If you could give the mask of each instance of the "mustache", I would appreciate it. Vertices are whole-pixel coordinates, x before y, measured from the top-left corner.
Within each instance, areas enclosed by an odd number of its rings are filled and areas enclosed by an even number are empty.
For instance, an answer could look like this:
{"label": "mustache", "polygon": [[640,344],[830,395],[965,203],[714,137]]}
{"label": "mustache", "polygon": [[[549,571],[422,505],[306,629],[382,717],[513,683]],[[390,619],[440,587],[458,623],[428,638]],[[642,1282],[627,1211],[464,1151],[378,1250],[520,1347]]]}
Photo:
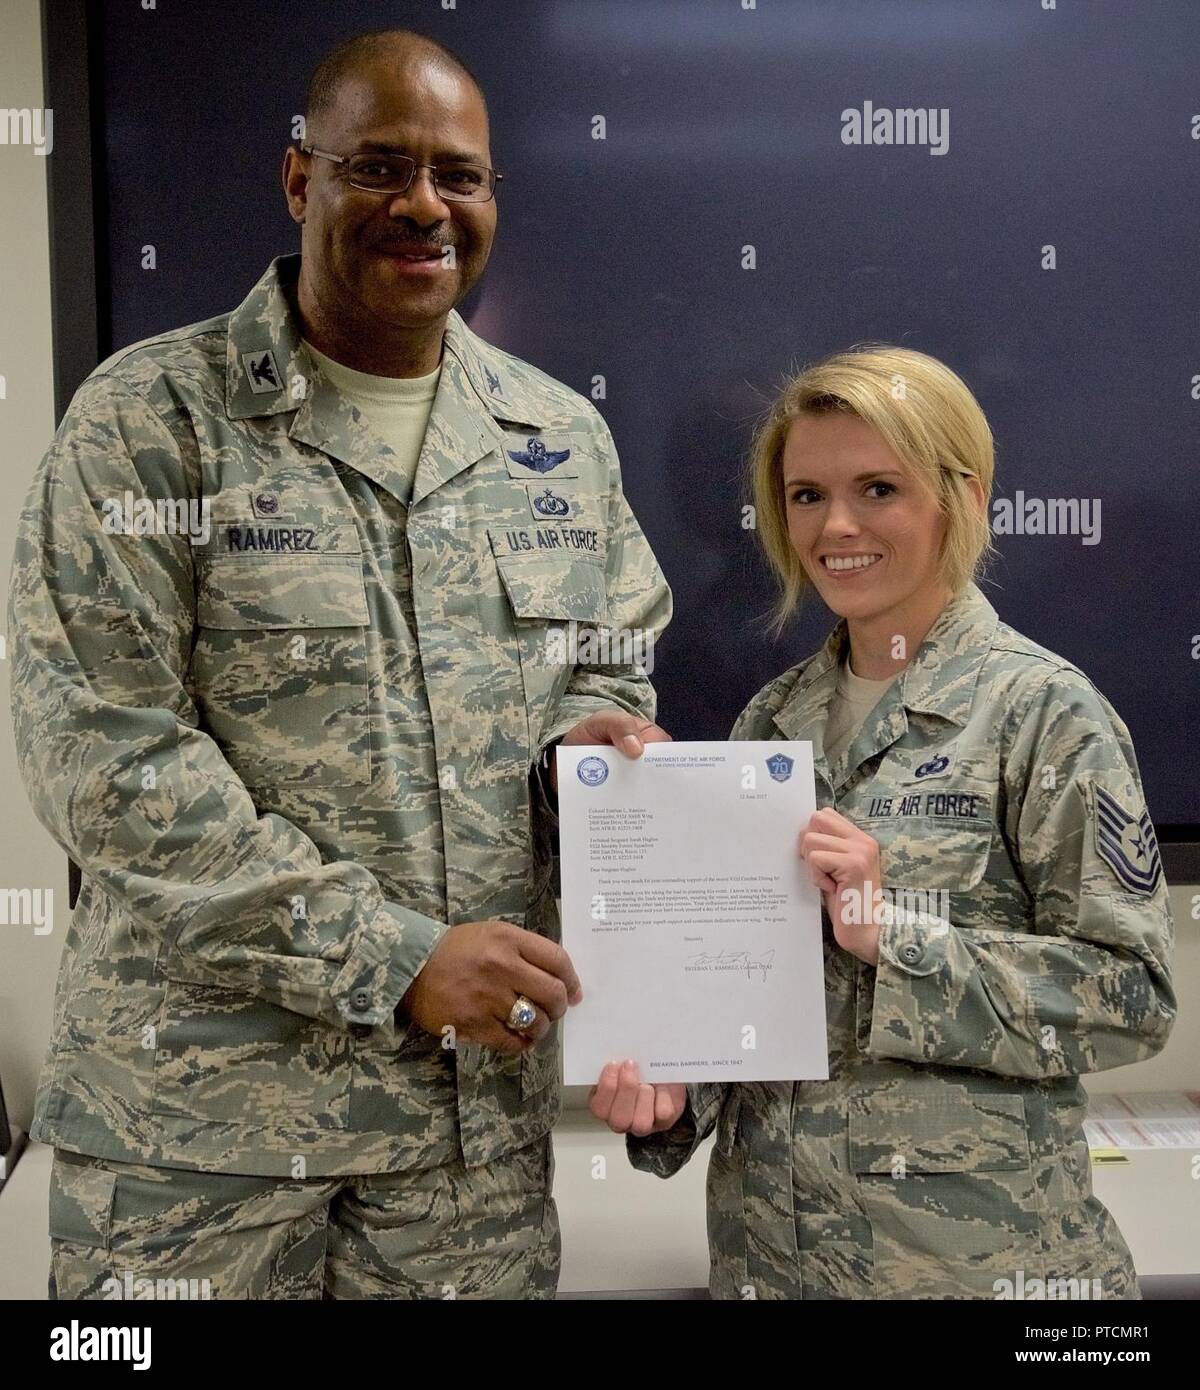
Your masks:
{"label": "mustache", "polygon": [[373,244],[377,250],[400,249],[405,251],[439,255],[446,247],[455,245],[452,241],[440,238],[432,240],[425,238],[401,235],[395,235],[377,239]]}

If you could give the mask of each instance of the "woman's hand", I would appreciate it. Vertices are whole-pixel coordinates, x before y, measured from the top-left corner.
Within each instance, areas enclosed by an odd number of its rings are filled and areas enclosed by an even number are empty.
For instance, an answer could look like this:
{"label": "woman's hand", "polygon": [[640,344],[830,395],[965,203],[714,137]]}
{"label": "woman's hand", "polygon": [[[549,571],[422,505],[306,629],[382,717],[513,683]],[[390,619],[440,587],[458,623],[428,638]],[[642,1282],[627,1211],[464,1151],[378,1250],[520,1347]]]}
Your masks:
{"label": "woman's hand", "polygon": [[624,1062],[611,1062],[604,1067],[597,1084],[589,1092],[589,1108],[592,1114],[604,1122],[615,1132],[642,1136],[667,1130],[675,1125],[685,1109],[687,1098],[685,1084],[654,1085],[640,1082],[637,1064],[632,1059]]}
{"label": "woman's hand", "polygon": [[844,949],[874,967],[878,962],[880,926],[878,909],[882,903],[880,854],[878,842],[832,808],[823,808],[813,815],[799,839],[799,853],[806,862],[813,882],[822,891],[824,903],[831,920],[836,941]]}

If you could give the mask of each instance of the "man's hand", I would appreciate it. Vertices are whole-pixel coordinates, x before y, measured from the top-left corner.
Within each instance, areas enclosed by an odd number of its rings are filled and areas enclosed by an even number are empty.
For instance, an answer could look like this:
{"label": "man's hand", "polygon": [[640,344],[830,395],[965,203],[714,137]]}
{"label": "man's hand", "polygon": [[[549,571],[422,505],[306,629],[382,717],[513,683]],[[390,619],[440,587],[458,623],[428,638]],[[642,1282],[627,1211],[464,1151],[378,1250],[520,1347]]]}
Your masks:
{"label": "man's hand", "polygon": [[799,855],[806,861],[812,881],[821,890],[837,944],[869,965],[878,965],[880,927],[877,914],[882,901],[880,852],[878,842],[832,808],[823,808],[813,815],[799,841]]}
{"label": "man's hand", "polygon": [[589,1108],[592,1114],[618,1133],[631,1133],[638,1137],[671,1129],[678,1121],[686,1106],[686,1086],[682,1083],[655,1085],[640,1082],[637,1064],[631,1059],[623,1063],[611,1062],[603,1068],[598,1083],[589,1093]]}
{"label": "man's hand", "polygon": [[[569,1008],[583,999],[582,988],[567,953],[555,943],[535,933],[502,921],[488,920],[454,925],[445,933],[401,1001],[401,1010],[427,1032],[439,1035],[446,1026],[454,1027],[456,1039],[481,1043],[506,1054],[528,1051]],[[524,1034],[516,1034],[504,1026],[518,995],[523,995],[539,1010],[537,1019]]]}
{"label": "man's hand", "polygon": [[[656,724],[622,710],[616,708],[592,714],[572,729],[561,739],[562,745],[612,745],[631,758],[641,757],[645,743],[671,741],[671,736]],[[549,771],[552,789],[557,793],[556,759],[551,758]]]}

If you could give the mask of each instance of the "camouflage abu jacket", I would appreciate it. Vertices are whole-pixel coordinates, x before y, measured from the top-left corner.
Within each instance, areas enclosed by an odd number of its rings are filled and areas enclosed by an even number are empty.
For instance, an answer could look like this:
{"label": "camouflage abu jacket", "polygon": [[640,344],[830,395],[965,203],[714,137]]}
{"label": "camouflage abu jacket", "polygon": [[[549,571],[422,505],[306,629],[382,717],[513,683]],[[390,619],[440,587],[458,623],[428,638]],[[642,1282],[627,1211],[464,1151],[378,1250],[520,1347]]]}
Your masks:
{"label": "camouflage abu jacket", "polygon": [[[80,388],[36,477],[20,522],[10,603],[13,714],[23,776],[37,816],[84,872],[57,985],[53,1039],[37,1099],[33,1137],[56,1146],[118,1160],[295,1178],[430,1167],[460,1154],[473,1166],[542,1137],[559,1112],[556,1029],[534,1052],[515,1058],[394,1026],[393,1009],[449,924],[496,917],[557,938],[557,910],[550,884],[553,819],[532,769],[540,750],[593,711],[615,705],[653,718],[655,697],[640,665],[575,665],[570,623],[657,633],[670,618],[671,594],[623,494],[612,438],[591,403],[538,370],[484,343],[451,313],[436,398],[413,485],[318,371],[303,346],[288,294],[299,257],[276,260],[236,312],[137,344],[103,363]],[[210,516],[190,537],[159,523],[179,501],[206,504]]]}
{"label": "camouflage abu jacket", "polygon": [[871,968],[837,946],[825,917],[825,970],[830,1072],[829,1081],[690,1086],[688,1109],[673,1131],[627,1142],[634,1166],[669,1177],[716,1127],[707,1181],[713,1296],[732,1298],[1000,1297],[1005,1289],[1073,1279],[1086,1297],[1137,1297],[1132,1261],[1113,1219],[1092,1194],[1080,1074],[1137,1062],[1161,1050],[1176,1012],[1169,972],[1172,932],[1167,892],[1127,730],[1107,701],[1075,667],[1004,625],[978,587],[970,586],[942,612],[918,652],[833,768],[826,764],[821,737],[846,633],[840,622],[820,653],[765,686],[738,719],[731,738],[812,740],[819,806],[833,806],[877,840],[894,921],[881,929],[879,966]]}

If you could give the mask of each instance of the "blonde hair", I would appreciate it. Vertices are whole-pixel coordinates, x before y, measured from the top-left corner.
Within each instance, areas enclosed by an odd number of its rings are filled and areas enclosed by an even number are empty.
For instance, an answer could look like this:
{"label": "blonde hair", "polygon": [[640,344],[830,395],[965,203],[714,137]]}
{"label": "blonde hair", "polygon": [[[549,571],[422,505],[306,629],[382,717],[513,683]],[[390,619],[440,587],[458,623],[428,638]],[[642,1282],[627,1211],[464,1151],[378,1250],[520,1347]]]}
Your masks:
{"label": "blonde hair", "polygon": [[956,595],[978,576],[992,553],[987,504],[981,517],[967,489],[966,478],[977,477],[989,505],[994,472],[994,446],[990,428],[972,392],[954,372],[932,356],[910,349],[868,342],[829,356],[807,367],[786,382],[753,436],[748,474],[758,537],[781,588],[771,628],[778,635],[810,583],[789,538],[782,475],[782,453],[788,432],[797,418],[836,412],[850,413],[875,428],[914,480],[935,498],[946,524],[938,565],[939,576]]}

